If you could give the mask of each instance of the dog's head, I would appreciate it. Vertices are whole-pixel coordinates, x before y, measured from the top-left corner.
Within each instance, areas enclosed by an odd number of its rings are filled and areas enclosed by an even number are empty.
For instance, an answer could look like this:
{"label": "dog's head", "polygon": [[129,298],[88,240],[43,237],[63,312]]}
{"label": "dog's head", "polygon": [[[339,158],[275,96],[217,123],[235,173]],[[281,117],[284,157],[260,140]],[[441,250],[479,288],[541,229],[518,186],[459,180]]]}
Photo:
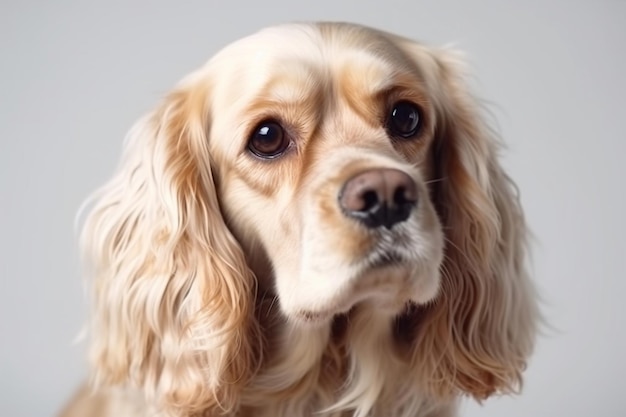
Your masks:
{"label": "dog's head", "polygon": [[431,152],[437,115],[420,67],[411,64],[409,53],[383,36],[357,27],[322,26],[290,26],[269,29],[228,47],[214,58],[201,73],[208,88],[206,114],[212,115],[208,135],[195,139],[208,142],[223,216],[250,257],[262,252],[270,267],[259,278],[272,277],[283,313],[289,318],[309,322],[325,321],[361,302],[371,303],[395,315],[410,301],[421,303],[431,300],[437,292],[444,239],[426,181],[436,181]]}
{"label": "dog's head", "polygon": [[228,46],[201,68],[183,80],[155,111],[139,122],[130,133],[120,172],[103,190],[87,222],[82,240],[95,269],[92,355],[99,379],[111,382],[129,381],[159,395],[163,404],[188,411],[236,406],[238,389],[252,376],[262,357],[262,326],[255,314],[255,303],[265,296],[275,297],[283,317],[300,326],[328,326],[334,317],[359,306],[396,320],[412,347],[408,362],[434,396],[446,397],[462,391],[480,397],[515,386],[532,345],[534,306],[523,266],[524,224],[513,188],[496,161],[496,145],[465,88],[457,57],[448,51],[429,48],[383,32],[348,24],[299,24],[267,29]]}

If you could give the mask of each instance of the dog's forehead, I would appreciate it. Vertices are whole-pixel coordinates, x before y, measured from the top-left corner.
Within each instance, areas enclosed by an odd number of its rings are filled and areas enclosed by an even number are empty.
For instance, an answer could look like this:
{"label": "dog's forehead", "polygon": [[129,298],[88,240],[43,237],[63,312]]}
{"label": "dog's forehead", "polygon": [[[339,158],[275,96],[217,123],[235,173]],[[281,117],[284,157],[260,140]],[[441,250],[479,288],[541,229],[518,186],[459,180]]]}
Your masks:
{"label": "dog's forehead", "polygon": [[214,57],[214,61],[243,62],[259,65],[274,64],[285,59],[307,62],[328,63],[339,61],[344,57],[356,53],[380,58],[384,56],[388,59],[393,59],[389,48],[393,48],[393,43],[385,33],[356,25],[344,24],[316,23],[318,24],[287,24],[266,28],[232,43],[224,48]]}
{"label": "dog's forehead", "polygon": [[316,24],[293,24],[270,27],[230,44],[215,55],[208,63],[210,71],[217,80],[215,93],[219,96],[240,97],[266,88],[273,78],[282,80],[297,79],[308,84],[346,75],[350,71],[357,72],[368,77],[369,88],[376,90],[384,88],[383,83],[389,82],[393,74],[404,71],[413,72],[411,64],[398,46],[385,33],[356,25],[331,23]]}

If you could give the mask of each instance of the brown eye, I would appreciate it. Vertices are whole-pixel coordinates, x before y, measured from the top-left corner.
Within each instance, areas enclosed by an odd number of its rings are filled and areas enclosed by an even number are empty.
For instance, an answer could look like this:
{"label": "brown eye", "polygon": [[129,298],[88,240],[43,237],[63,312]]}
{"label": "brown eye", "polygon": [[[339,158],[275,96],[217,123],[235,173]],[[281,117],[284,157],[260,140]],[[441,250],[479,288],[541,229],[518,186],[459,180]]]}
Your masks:
{"label": "brown eye", "polygon": [[264,121],[256,127],[248,143],[248,149],[256,156],[266,159],[271,159],[281,155],[286,150],[289,145],[289,140],[284,130],[281,125],[274,121]]}
{"label": "brown eye", "polygon": [[388,116],[387,125],[388,130],[395,136],[399,136],[403,138],[409,138],[417,134],[421,125],[421,112],[418,106],[408,101],[399,101],[393,105]]}

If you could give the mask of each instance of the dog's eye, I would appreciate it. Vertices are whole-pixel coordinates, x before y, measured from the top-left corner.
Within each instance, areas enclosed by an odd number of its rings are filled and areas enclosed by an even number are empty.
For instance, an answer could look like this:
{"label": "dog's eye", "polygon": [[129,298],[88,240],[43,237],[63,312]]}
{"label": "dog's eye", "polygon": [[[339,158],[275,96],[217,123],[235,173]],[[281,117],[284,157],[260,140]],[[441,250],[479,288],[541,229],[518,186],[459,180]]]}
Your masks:
{"label": "dog's eye", "polygon": [[266,159],[274,158],[280,155],[286,150],[289,145],[289,139],[281,125],[274,121],[264,121],[256,127],[248,143],[248,149],[256,156]]}
{"label": "dog's eye", "polygon": [[413,137],[418,132],[421,125],[421,114],[418,106],[408,101],[399,101],[393,105],[388,116],[387,127],[392,134],[405,138]]}

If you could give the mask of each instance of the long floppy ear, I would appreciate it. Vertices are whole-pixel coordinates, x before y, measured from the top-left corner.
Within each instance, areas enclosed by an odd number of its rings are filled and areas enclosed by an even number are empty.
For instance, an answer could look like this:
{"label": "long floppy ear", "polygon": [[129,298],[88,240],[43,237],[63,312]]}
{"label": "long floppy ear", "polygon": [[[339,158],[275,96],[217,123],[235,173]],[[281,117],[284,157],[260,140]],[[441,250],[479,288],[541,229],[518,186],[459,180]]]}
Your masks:
{"label": "long floppy ear", "polygon": [[515,186],[503,171],[497,160],[498,142],[481,117],[478,104],[468,92],[460,62],[452,52],[436,51],[413,45],[410,50],[412,55],[422,58],[417,60],[433,99],[436,115],[436,136],[433,146],[435,172],[432,193],[446,236],[445,259],[441,269],[443,283],[440,296],[432,305],[413,313],[418,331],[412,360],[429,382],[427,389],[440,398],[447,398],[461,392],[480,400],[498,392],[505,393],[516,392],[522,386],[522,373],[534,344],[538,311],[534,289],[528,277],[526,267],[526,227]]}
{"label": "long floppy ear", "polygon": [[96,203],[86,220],[81,238],[84,254],[93,275],[93,301],[90,354],[96,384],[127,384],[140,388],[163,408],[186,415],[217,407],[227,410],[236,407],[237,391],[255,367],[256,326],[253,317],[254,278],[247,266],[240,246],[225,225],[220,210],[212,176],[206,133],[208,128],[208,87],[197,79],[183,85],[167,97],[159,108],[136,124],[128,135],[122,163],[116,175],[96,196]]}

